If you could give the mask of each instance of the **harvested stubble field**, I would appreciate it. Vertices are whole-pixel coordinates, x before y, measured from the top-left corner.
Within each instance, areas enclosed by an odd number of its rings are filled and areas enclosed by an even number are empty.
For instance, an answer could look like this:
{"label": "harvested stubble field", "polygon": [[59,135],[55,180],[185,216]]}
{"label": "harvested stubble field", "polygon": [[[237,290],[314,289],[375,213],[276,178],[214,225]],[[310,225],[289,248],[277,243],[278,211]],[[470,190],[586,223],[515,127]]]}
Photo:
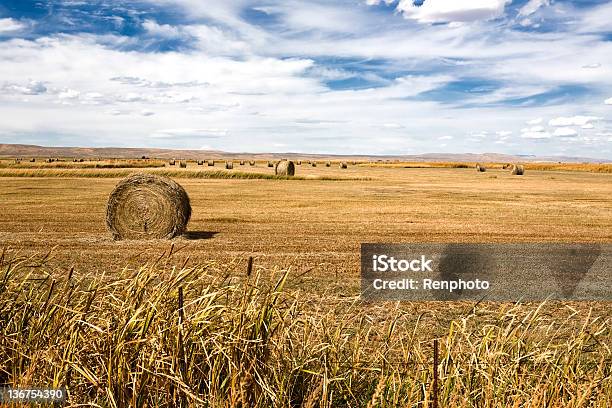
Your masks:
{"label": "harvested stubble field", "polygon": [[[93,178],[56,168],[39,177],[12,177],[5,168],[0,179],[0,243],[5,249],[0,270],[0,383],[70,385],[72,404],[92,402],[104,406],[357,406],[431,406],[431,339],[441,338],[440,406],[595,407],[612,406],[612,313],[609,303],[475,304],[467,302],[441,303],[363,303],[358,300],[360,242],[612,242],[612,174],[529,170],[521,177],[494,168],[479,174],[472,168],[390,168],[379,166],[296,166],[296,174],[303,179],[201,179],[189,174],[199,171],[191,163],[182,176],[172,174],[190,195],[193,213],[187,236],[172,241],[112,241],[104,226],[106,199],[119,179],[107,176],[117,169],[82,169],[100,174]],[[240,168],[240,172],[272,175],[274,169],[261,164]],[[246,257],[255,256],[255,272],[246,278]],[[178,287],[184,287],[184,313],[177,311]],[[39,259],[51,249],[48,259]]]}

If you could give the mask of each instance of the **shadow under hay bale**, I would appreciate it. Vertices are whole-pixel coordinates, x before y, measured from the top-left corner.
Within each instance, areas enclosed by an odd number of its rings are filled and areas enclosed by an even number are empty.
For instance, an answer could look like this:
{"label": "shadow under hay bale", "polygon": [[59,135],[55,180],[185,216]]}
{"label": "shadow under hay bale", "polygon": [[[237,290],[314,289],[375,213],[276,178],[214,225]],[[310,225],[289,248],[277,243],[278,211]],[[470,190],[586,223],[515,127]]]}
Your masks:
{"label": "shadow under hay bale", "polygon": [[141,174],[132,175],[120,181],[110,195],[107,206],[106,225],[115,240],[126,239],[170,239],[183,234],[186,230],[191,214],[191,209],[189,197],[183,187],[171,179],[151,174]]}
{"label": "shadow under hay bale", "polygon": [[348,165],[347,167],[347,163],[343,162],[339,164],[339,168],[342,169],[347,169]]}
{"label": "shadow under hay bale", "polygon": [[225,163],[225,168],[229,170],[233,169],[233,162],[229,161],[228,161],[226,162]]}
{"label": "shadow under hay bale", "polygon": [[511,175],[524,175],[524,166],[519,164],[513,164],[511,168]]}
{"label": "shadow under hay bale", "polygon": [[476,165],[475,169],[476,167],[477,172],[485,172],[486,170],[486,169],[483,165],[479,164],[476,164]]}
{"label": "shadow under hay bale", "polygon": [[281,176],[294,176],[295,174],[295,166],[293,162],[294,161],[292,161],[283,160],[275,164],[275,174]]}

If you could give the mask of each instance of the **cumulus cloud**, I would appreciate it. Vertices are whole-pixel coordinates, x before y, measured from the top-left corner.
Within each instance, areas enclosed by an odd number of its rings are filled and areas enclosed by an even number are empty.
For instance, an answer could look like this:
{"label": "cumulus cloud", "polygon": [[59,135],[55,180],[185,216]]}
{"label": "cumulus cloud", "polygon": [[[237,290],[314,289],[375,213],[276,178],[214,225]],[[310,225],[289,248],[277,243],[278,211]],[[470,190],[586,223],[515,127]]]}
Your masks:
{"label": "cumulus cloud", "polygon": [[597,121],[602,119],[601,117],[591,116],[586,116],[576,115],[578,116],[566,117],[558,117],[550,120],[549,123],[550,126],[584,126],[591,123],[589,122]]}
{"label": "cumulus cloud", "polygon": [[529,0],[524,6],[519,9],[519,11],[518,15],[520,16],[524,16],[524,17],[532,15],[534,13],[541,7],[550,5],[550,0]]}
{"label": "cumulus cloud", "polygon": [[158,24],[156,21],[148,19],[150,20],[145,20],[142,24],[142,26],[150,36],[151,35],[156,36],[164,38],[169,39],[177,38],[181,36],[181,31],[177,27],[166,24]]}
{"label": "cumulus cloud", "polygon": [[521,137],[528,139],[547,139],[551,138],[551,134],[548,132],[546,130],[543,126],[539,125],[521,129]]}
{"label": "cumulus cloud", "polygon": [[553,133],[553,136],[562,137],[572,137],[577,135],[577,133],[574,129],[565,127],[561,127],[556,129]]}
{"label": "cumulus cloud", "polygon": [[26,25],[12,18],[0,18],[0,35],[4,34],[8,34],[20,31],[26,27]]}
{"label": "cumulus cloud", "polygon": [[428,0],[424,2],[419,6],[412,0],[400,0],[397,9],[407,18],[416,20],[422,23],[463,22],[469,22],[483,20],[489,20],[497,18],[503,15],[505,7],[512,0],[473,0],[467,1],[445,0]]}
{"label": "cumulus cloud", "polygon": [[607,99],[604,102],[604,104],[608,105],[612,105],[612,97]]}
{"label": "cumulus cloud", "polygon": [[543,119],[541,118],[535,118],[537,119],[530,120],[526,122],[526,124],[531,125],[536,125],[542,123]]}
{"label": "cumulus cloud", "polygon": [[43,82],[31,80],[26,84],[11,83],[3,85],[2,90],[6,93],[12,94],[35,95],[45,94],[48,90]]}

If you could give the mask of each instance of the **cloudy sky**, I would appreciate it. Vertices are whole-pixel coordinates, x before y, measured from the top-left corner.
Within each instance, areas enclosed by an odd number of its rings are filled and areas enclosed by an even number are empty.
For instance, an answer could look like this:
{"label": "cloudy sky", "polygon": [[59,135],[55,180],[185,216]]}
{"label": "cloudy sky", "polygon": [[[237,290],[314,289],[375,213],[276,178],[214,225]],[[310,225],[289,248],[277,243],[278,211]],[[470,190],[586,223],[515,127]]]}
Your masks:
{"label": "cloudy sky", "polygon": [[406,154],[432,152],[494,152],[520,154],[575,155],[612,159],[612,1],[508,0],[138,0],[53,0],[41,1],[3,0],[0,4],[0,143],[25,143],[60,146],[137,146],[216,149],[228,151],[364,154]]}

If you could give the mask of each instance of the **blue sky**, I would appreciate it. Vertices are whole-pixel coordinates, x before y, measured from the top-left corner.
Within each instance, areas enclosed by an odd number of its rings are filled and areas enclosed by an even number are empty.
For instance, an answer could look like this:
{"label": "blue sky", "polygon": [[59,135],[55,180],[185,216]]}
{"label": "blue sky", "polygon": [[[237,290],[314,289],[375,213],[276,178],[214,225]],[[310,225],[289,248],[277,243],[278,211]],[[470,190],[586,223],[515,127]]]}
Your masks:
{"label": "blue sky", "polygon": [[261,152],[302,152],[348,154],[411,154],[431,152],[489,152],[548,155],[576,155],[612,160],[612,1],[480,0],[461,2],[450,0],[328,0],[208,1],[194,0],[86,1],[72,0],[34,1],[0,1],[0,143],[96,146],[141,146]]}

